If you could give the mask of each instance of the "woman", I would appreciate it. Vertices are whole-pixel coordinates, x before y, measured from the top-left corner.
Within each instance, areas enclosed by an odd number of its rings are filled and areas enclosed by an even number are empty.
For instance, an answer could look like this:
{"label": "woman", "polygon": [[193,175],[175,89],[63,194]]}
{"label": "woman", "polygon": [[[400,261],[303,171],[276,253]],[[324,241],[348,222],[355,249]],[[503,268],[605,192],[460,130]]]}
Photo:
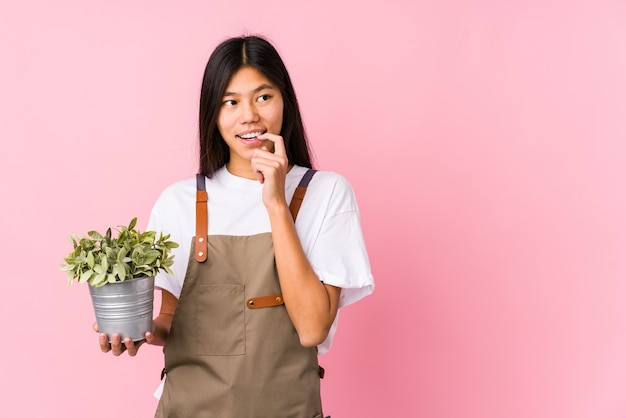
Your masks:
{"label": "woman", "polygon": [[[275,48],[262,37],[249,36],[227,39],[215,49],[206,66],[200,98],[200,174],[195,178],[184,180],[166,188],[154,206],[148,228],[166,233],[181,246],[175,250],[174,275],[160,274],[155,283],[162,291],[162,305],[151,332],[146,334],[147,344],[164,345],[166,378],[156,417],[321,417],[320,380],[323,370],[318,366],[317,355],[328,350],[334,332],[338,308],[353,303],[372,292],[374,285],[361,231],[358,207],[350,184],[336,173],[311,171],[310,155],[296,97],[286,68]],[[113,335],[111,345],[106,335],[100,334],[101,350],[118,355],[125,351],[134,357],[140,345]]]}

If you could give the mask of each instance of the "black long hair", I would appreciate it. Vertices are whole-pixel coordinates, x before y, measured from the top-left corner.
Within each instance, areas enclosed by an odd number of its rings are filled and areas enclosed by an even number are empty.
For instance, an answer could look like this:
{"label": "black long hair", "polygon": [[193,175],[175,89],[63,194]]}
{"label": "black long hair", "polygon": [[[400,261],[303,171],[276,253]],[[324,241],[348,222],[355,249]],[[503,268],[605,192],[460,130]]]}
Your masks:
{"label": "black long hair", "polygon": [[283,125],[280,133],[284,140],[288,161],[292,164],[312,168],[310,152],[296,96],[287,70],[277,50],[264,38],[257,36],[244,36],[227,39],[219,45],[210,56],[205,69],[200,96],[199,119],[200,173],[210,177],[229,161],[230,155],[228,146],[219,132],[217,121],[224,92],[231,78],[240,68],[248,66],[257,70],[280,90],[283,100]]}

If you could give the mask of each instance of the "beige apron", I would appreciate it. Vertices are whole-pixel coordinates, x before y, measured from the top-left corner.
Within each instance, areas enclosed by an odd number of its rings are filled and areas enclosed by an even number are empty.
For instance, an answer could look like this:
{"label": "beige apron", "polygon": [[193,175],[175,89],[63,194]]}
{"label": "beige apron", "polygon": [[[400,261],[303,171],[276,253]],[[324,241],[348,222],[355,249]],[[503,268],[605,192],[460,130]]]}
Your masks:
{"label": "beige apron", "polygon": [[[196,235],[193,239],[189,265],[164,351],[167,378],[155,417],[210,418],[322,418],[320,394],[320,376],[316,348],[305,348],[300,345],[298,336],[283,304],[275,263],[271,233],[246,236],[207,235],[207,196],[204,186],[204,176],[198,176],[198,196],[196,210]],[[294,220],[314,171],[309,169],[296,190],[290,206]]]}

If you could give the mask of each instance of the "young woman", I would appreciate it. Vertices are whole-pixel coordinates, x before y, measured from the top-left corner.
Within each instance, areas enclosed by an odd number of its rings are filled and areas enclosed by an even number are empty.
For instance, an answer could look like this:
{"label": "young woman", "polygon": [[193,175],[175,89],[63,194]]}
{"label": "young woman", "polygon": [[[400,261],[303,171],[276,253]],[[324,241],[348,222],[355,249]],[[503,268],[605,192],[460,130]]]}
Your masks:
{"label": "young woman", "polygon": [[[148,228],[169,234],[181,246],[175,250],[174,275],[160,274],[155,280],[162,293],[162,306],[151,333],[146,333],[147,344],[164,345],[166,378],[156,417],[322,417],[320,382],[323,372],[317,361],[318,354],[327,351],[334,333],[338,309],[372,293],[374,286],[360,225],[359,210],[350,184],[336,173],[312,171],[309,150],[294,89],[280,55],[267,40],[254,36],[227,39],[216,48],[206,66],[200,98],[200,175],[172,185],[163,192],[153,208]],[[101,350],[119,355],[126,350],[133,357],[140,345],[113,335],[111,345],[106,335],[100,334]]]}

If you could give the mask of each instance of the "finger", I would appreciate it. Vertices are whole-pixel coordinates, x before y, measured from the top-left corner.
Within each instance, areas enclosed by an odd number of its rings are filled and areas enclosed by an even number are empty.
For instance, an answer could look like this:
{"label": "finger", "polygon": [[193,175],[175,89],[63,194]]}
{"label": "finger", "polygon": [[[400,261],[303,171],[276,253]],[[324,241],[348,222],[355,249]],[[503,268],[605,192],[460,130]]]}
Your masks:
{"label": "finger", "polygon": [[270,161],[274,158],[274,154],[270,153],[266,146],[262,146],[260,149],[254,150],[251,161],[252,168],[257,180],[262,184],[265,182],[265,177],[264,170],[266,169],[268,161]]}
{"label": "finger", "polygon": [[113,355],[118,356],[122,354],[126,349],[126,348],[122,342],[121,343],[121,339],[120,335],[116,333],[111,336],[111,350],[113,354]]}
{"label": "finger", "polygon": [[145,336],[145,340],[147,344],[152,344],[154,340],[154,335],[150,332],[146,332]]}
{"label": "finger", "polygon": [[281,170],[281,168],[286,167],[287,159],[278,155],[268,152],[266,147],[261,147],[263,148],[255,150],[252,156],[251,161],[252,167],[254,171],[259,172],[266,174],[268,170]]}
{"label": "finger", "polygon": [[101,351],[105,353],[111,351],[111,347],[108,340],[108,336],[104,333],[100,333],[99,336],[99,342],[101,350]]}
{"label": "finger", "polygon": [[278,157],[270,151],[268,147],[265,145],[258,149],[255,149],[252,154],[251,159],[252,164],[255,164],[256,162],[277,160],[276,159],[280,157]]}
{"label": "finger", "polygon": [[143,341],[135,343],[132,339],[128,338],[124,339],[124,344],[130,356],[134,356],[136,355],[140,345],[144,342]]}
{"label": "finger", "polygon": [[97,322],[94,322],[93,325],[93,329],[95,332],[99,332],[99,328]]}
{"label": "finger", "polygon": [[272,141],[274,145],[274,154],[282,157],[286,157],[286,150],[284,144],[284,140],[282,136],[274,134],[268,133],[266,132],[258,137],[259,139]]}

